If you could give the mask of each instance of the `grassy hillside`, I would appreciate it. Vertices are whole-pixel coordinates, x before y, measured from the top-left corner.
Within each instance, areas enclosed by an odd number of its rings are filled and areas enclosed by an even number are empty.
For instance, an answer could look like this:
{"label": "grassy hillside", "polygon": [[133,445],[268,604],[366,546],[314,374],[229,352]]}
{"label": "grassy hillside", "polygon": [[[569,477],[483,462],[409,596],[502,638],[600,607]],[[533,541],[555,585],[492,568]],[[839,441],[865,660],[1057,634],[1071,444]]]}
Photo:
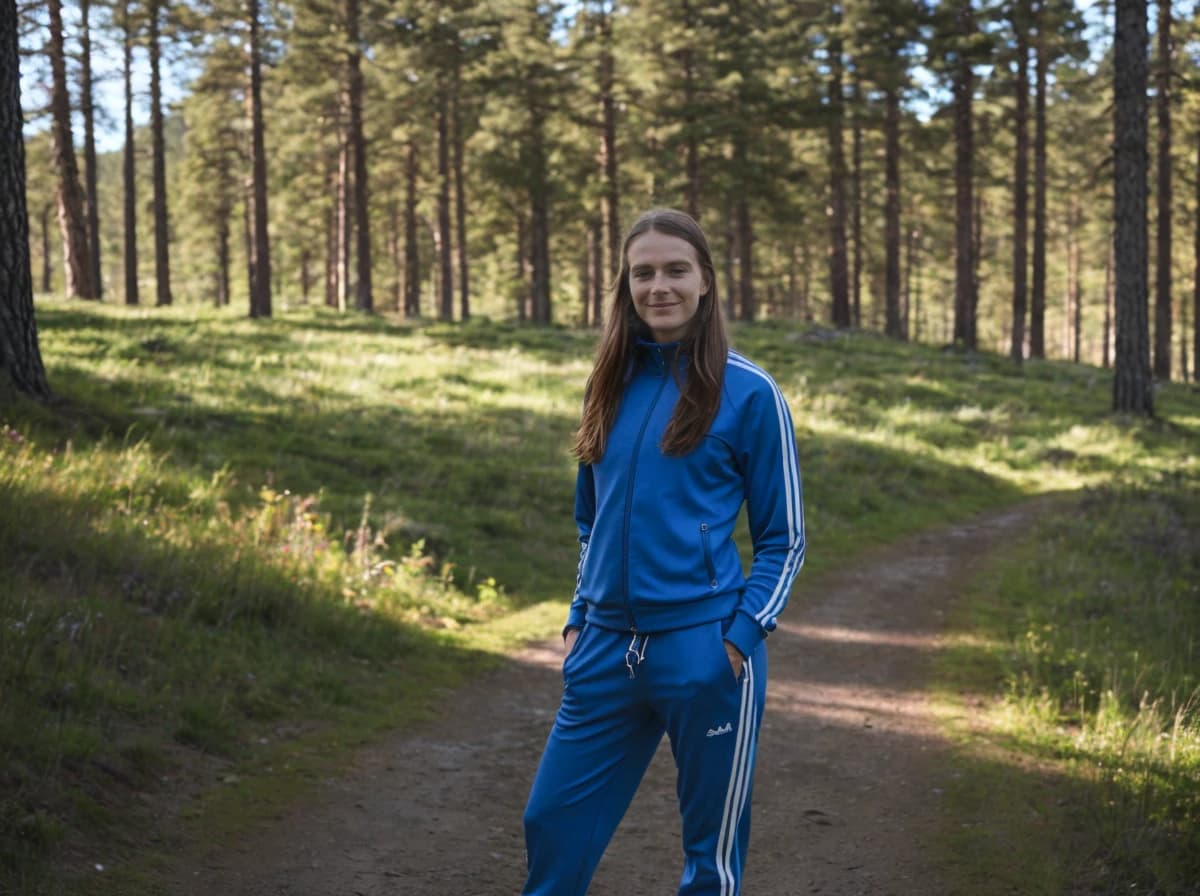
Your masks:
{"label": "grassy hillside", "polygon": [[[275,810],[356,741],[429,711],[437,690],[458,683],[524,638],[548,635],[560,626],[577,556],[571,512],[574,465],[568,451],[595,335],[488,323],[418,326],[311,310],[263,322],[195,308],[144,311],[44,301],[39,308],[43,352],[58,400],[51,407],[0,399],[0,822],[0,884],[56,893],[46,865],[78,873],[170,842],[188,823],[227,833]],[[1108,415],[1110,379],[1102,370],[1034,362],[1020,369],[995,356],[898,345],[873,335],[771,323],[735,329],[735,345],[775,374],[794,411],[803,471],[812,573],[846,563],[862,547],[1044,492],[1069,490],[1195,493],[1200,399],[1185,387],[1167,385],[1158,395],[1160,421],[1133,422]]]}

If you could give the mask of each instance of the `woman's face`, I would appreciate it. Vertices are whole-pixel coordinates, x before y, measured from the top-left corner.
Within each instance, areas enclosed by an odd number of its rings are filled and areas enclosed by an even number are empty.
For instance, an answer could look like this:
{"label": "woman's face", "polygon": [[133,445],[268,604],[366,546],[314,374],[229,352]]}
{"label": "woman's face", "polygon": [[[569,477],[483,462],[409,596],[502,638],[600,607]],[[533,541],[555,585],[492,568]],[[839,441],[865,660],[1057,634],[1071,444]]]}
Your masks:
{"label": "woman's face", "polygon": [[629,286],[636,313],[649,328],[656,342],[664,343],[680,340],[697,311],[701,296],[708,291],[709,284],[700,264],[696,249],[686,240],[651,229],[634,238],[628,246]]}

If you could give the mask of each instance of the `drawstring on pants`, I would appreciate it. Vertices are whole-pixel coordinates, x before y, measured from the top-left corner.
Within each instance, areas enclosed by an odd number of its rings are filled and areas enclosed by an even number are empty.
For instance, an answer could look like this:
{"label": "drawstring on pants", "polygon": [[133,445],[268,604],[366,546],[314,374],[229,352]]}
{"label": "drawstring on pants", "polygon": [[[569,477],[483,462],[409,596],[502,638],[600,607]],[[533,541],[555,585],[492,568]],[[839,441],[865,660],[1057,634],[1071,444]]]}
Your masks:
{"label": "drawstring on pants", "polygon": [[650,635],[649,634],[641,635],[642,639],[641,648],[639,652],[637,645],[639,634],[635,631],[625,655],[625,663],[629,671],[629,677],[632,679],[636,677],[635,666],[640,665],[644,658]]}

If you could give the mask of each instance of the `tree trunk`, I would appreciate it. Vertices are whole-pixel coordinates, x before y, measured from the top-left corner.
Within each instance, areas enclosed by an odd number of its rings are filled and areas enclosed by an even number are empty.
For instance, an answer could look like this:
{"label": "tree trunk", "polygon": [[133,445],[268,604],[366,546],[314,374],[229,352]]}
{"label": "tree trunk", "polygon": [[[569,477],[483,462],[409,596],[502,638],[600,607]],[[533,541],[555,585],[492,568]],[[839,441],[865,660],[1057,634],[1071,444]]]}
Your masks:
{"label": "tree trunk", "polygon": [[60,0],[49,0],[50,45],[49,50],[52,73],[51,107],[53,151],[58,174],[58,215],[64,250],[64,265],[67,295],[94,300],[98,295],[92,279],[92,265],[89,259],[83,192],[80,183],[73,140]]}
{"label": "tree trunk", "polygon": [[229,219],[231,210],[228,205],[222,204],[217,213],[216,227],[217,247],[217,268],[215,278],[214,303],[216,307],[221,308],[230,304],[230,279],[231,263]]}
{"label": "tree trunk", "polygon": [[855,327],[862,327],[861,306],[861,284],[863,264],[862,237],[862,165],[863,131],[861,120],[862,95],[860,74],[856,66],[852,83],[852,103],[854,111],[852,133],[852,207],[851,226],[854,249],[853,254],[851,283],[852,287],[852,320]]}
{"label": "tree trunk", "polygon": [[[953,341],[967,348],[975,348],[971,311],[974,306],[974,279],[976,272],[974,261],[974,204],[971,166],[974,156],[971,114],[971,96],[973,77],[970,62],[964,59],[960,61],[954,73],[954,204],[955,216],[954,299],[954,330]],[[964,33],[970,26],[970,10],[959,12],[960,19],[964,20]]]}
{"label": "tree trunk", "polygon": [[419,161],[416,141],[410,136],[408,143],[406,165],[405,236],[405,316],[411,320],[420,317],[420,262],[417,217]]}
{"label": "tree trunk", "polygon": [[530,237],[532,321],[539,324],[549,324],[552,318],[549,246],[549,186],[547,178],[544,111],[536,106],[530,109]]}
{"label": "tree trunk", "polygon": [[1028,0],[1024,0],[1020,5],[1020,14],[1013,22],[1017,38],[1017,72],[1014,87],[1016,101],[1015,120],[1015,149],[1013,191],[1013,286],[1010,358],[1019,364],[1023,361],[1027,310],[1028,188],[1028,61],[1029,49],[1026,34],[1028,19]]}
{"label": "tree trunk", "polygon": [[453,73],[452,92],[453,160],[455,195],[456,233],[456,251],[458,266],[460,305],[460,320],[465,321],[470,318],[470,288],[466,225],[466,180],[464,172],[464,145],[463,124],[460,106],[461,94],[459,55],[461,51],[456,47],[456,63]]}
{"label": "tree trunk", "polygon": [[[697,221],[700,217],[701,182],[699,150],[699,141],[696,134],[695,112],[696,90],[695,51],[689,38],[687,45],[680,51],[680,57],[684,110],[684,160],[685,182],[684,186],[686,210]],[[681,7],[684,27],[690,30],[695,27],[694,10],[689,0],[683,0]],[[614,275],[619,266],[612,271]]]}
{"label": "tree trunk", "polygon": [[[339,212],[341,205],[339,169],[334,162],[327,160],[326,175],[325,181],[327,192],[331,197],[326,217],[325,238],[325,306],[334,309],[338,308],[339,260]],[[341,157],[341,141],[339,141],[339,162]]]}
{"label": "tree trunk", "polygon": [[1047,158],[1046,153],[1047,128],[1046,113],[1047,75],[1049,51],[1047,47],[1044,2],[1040,2],[1038,8],[1035,60],[1034,209],[1030,328],[1030,358],[1045,358],[1046,225]]}
{"label": "tree trunk", "polygon": [[1148,145],[1146,95],[1148,75],[1147,45],[1147,12],[1144,0],[1117,0],[1115,5],[1114,76],[1114,223],[1116,338],[1113,411],[1153,416],[1153,380],[1150,368],[1148,320],[1147,267],[1148,260],[1147,209],[1148,184],[1147,179]]}
{"label": "tree trunk", "polygon": [[440,287],[439,320],[448,321],[453,320],[454,296],[452,270],[453,266],[453,254],[451,238],[451,223],[449,127],[449,91],[439,76],[436,99],[438,187],[437,202],[437,243],[439,263]]}
{"label": "tree trunk", "polygon": [[91,263],[91,278],[94,285],[97,299],[103,296],[103,287],[99,230],[97,158],[95,140],[95,119],[90,28],[90,14],[91,0],[80,0],[79,4],[81,28],[80,35],[80,104],[84,127],[85,215],[89,259]]}
{"label": "tree trunk", "polygon": [[1157,258],[1155,288],[1155,314],[1153,372],[1158,379],[1167,380],[1171,378],[1172,287],[1171,247],[1172,243],[1172,192],[1171,121],[1170,117],[1172,48],[1171,37],[1171,0],[1158,0],[1158,59],[1156,107],[1158,116],[1157,203]]}
{"label": "tree trunk", "polygon": [[620,194],[617,147],[614,60],[612,52],[612,39],[611,18],[602,3],[599,15],[600,50],[599,71],[601,129],[600,160],[603,183],[602,201],[606,254],[609,269],[615,275],[621,265]]}
{"label": "tree trunk", "polygon": [[1109,250],[1106,254],[1105,281],[1105,307],[1103,325],[1102,365],[1105,369],[1109,368],[1112,362],[1111,354],[1115,284],[1114,283],[1114,253],[1113,249],[1114,235],[1110,230],[1108,237]]}
{"label": "tree trunk", "polygon": [[351,158],[352,150],[348,128],[340,134],[337,188],[337,223],[336,238],[337,252],[336,259],[337,309],[342,312],[347,310],[350,300],[354,219],[352,208],[353,200],[352,177],[353,163]]}
{"label": "tree trunk", "polygon": [[124,0],[122,7],[125,146],[123,153],[123,194],[124,198],[123,221],[123,254],[125,301],[126,305],[139,305],[139,294],[137,230],[137,190],[135,133],[132,109],[133,96],[132,79],[132,55],[134,32],[129,6],[131,0]]}
{"label": "tree trunk", "polygon": [[368,170],[363,120],[364,87],[361,66],[359,0],[347,0],[347,37],[349,46],[348,61],[349,136],[354,164],[354,205],[357,265],[356,271],[355,306],[359,311],[370,312],[374,311],[373,292],[371,231],[370,226]]}
{"label": "tree trunk", "polygon": [[149,26],[148,45],[150,68],[150,95],[152,158],[153,208],[155,243],[156,304],[160,306],[172,305],[170,274],[168,202],[166,188],[165,157],[165,141],[161,86],[160,15],[163,7],[161,0],[151,0],[148,9],[148,22]]}
{"label": "tree trunk", "polygon": [[905,255],[903,300],[901,324],[902,328],[902,338],[908,340],[911,331],[912,289],[915,261],[916,245],[918,237],[918,229],[910,226],[905,241]]}
{"label": "tree trunk", "polygon": [[[975,336],[972,317],[976,269],[974,254],[975,237],[973,216],[974,212],[972,169],[973,163],[973,134],[972,109],[973,73],[969,60],[962,54],[955,71],[953,88],[954,98],[955,146],[956,246],[955,293],[953,342],[967,348],[975,348]],[[972,33],[974,26],[969,7],[965,6],[958,13],[961,34],[965,37]]]}
{"label": "tree trunk", "polygon": [[749,322],[755,320],[757,313],[757,301],[753,277],[754,243],[754,236],[746,190],[739,192],[736,204],[737,243],[740,256],[739,275],[740,311],[740,320]]}
{"label": "tree trunk", "polygon": [[50,393],[40,352],[33,302],[31,264],[29,250],[29,225],[26,201],[25,166],[18,46],[18,17],[15,3],[5,0],[0,5],[0,389],[9,387],[38,398],[48,398]]}
{"label": "tree trunk", "polygon": [[267,170],[266,165],[262,94],[260,0],[248,0],[251,130],[251,165],[253,188],[253,241],[254,247],[253,286],[250,298],[250,317],[272,317],[271,267],[268,222]]}
{"label": "tree trunk", "polygon": [[[1197,175],[1194,196],[1195,201],[1194,224],[1194,246],[1193,261],[1194,269],[1192,326],[1193,330],[1193,382],[1200,382],[1200,176]],[[1196,171],[1200,173],[1200,140],[1197,140],[1197,164]]]}
{"label": "tree trunk", "polygon": [[829,148],[829,230],[830,236],[829,263],[831,302],[831,322],[838,327],[850,327],[852,322],[849,292],[846,226],[846,183],[847,175],[843,144],[844,101],[842,97],[843,79],[842,41],[835,31],[841,27],[840,14],[836,16],[834,36],[830,38],[829,57],[830,74],[828,87],[829,123],[827,132]]}
{"label": "tree trunk", "polygon": [[519,323],[525,323],[529,317],[530,292],[529,273],[529,255],[526,249],[528,241],[526,220],[524,215],[518,212],[516,219],[516,231],[514,265],[516,289],[516,302]]}
{"label": "tree trunk", "polygon": [[899,91],[894,85],[889,85],[885,92],[885,193],[885,332],[890,337],[904,339],[905,335],[900,306],[900,287],[901,283],[900,258],[901,225],[900,216],[901,203],[900,160],[900,114]]}
{"label": "tree trunk", "polygon": [[1064,325],[1067,332],[1067,338],[1064,345],[1064,356],[1072,358],[1075,363],[1079,363],[1080,346],[1081,292],[1079,269],[1080,255],[1078,232],[1081,225],[1081,210],[1078,194],[1072,193],[1068,219],[1067,250],[1067,280],[1066,311]]}
{"label": "tree trunk", "polygon": [[53,203],[47,203],[43,206],[40,218],[41,242],[42,249],[41,254],[42,267],[41,274],[42,292],[49,293],[52,288],[52,273],[50,227],[50,217],[54,210]]}
{"label": "tree trunk", "polygon": [[591,280],[591,325],[598,328],[603,324],[604,312],[604,296],[608,281],[617,275],[617,272],[606,269],[603,250],[603,227],[602,216],[593,216],[589,224],[589,237]]}
{"label": "tree trunk", "polygon": [[403,270],[402,257],[400,249],[400,221],[399,200],[392,191],[388,205],[388,215],[389,225],[388,240],[389,254],[392,266],[392,270],[391,305],[396,312],[401,312],[403,308]]}
{"label": "tree trunk", "polygon": [[735,268],[738,261],[738,241],[733,210],[727,207],[724,217],[726,222],[724,272],[726,304],[726,316],[728,320],[735,320],[737,313],[737,288],[735,278]]}

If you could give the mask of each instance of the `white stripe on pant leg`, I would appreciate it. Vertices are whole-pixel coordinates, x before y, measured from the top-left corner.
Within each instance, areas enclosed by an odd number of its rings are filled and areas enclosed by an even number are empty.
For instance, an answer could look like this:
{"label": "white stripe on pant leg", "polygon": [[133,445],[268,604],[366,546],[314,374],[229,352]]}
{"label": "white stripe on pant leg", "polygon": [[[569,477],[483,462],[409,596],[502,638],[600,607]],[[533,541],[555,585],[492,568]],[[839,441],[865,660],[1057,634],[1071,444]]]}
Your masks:
{"label": "white stripe on pant leg", "polygon": [[750,711],[746,715],[746,735],[744,741],[745,746],[738,767],[738,794],[730,819],[730,827],[725,838],[725,849],[724,864],[730,880],[730,891],[732,895],[734,882],[731,861],[733,854],[733,844],[737,842],[738,826],[745,810],[746,793],[749,789],[750,779],[750,761],[754,758],[755,730],[754,722],[755,712],[754,667],[747,656],[745,677],[746,693],[746,707]]}
{"label": "white stripe on pant leg", "polygon": [[745,795],[744,772],[750,753],[748,738],[752,729],[754,694],[752,683],[753,673],[751,663],[748,658],[745,662],[746,673],[743,680],[737,742],[732,764],[717,846],[716,865],[721,882],[721,896],[731,896],[735,883],[734,877],[729,865],[732,843],[736,834],[737,822]]}

